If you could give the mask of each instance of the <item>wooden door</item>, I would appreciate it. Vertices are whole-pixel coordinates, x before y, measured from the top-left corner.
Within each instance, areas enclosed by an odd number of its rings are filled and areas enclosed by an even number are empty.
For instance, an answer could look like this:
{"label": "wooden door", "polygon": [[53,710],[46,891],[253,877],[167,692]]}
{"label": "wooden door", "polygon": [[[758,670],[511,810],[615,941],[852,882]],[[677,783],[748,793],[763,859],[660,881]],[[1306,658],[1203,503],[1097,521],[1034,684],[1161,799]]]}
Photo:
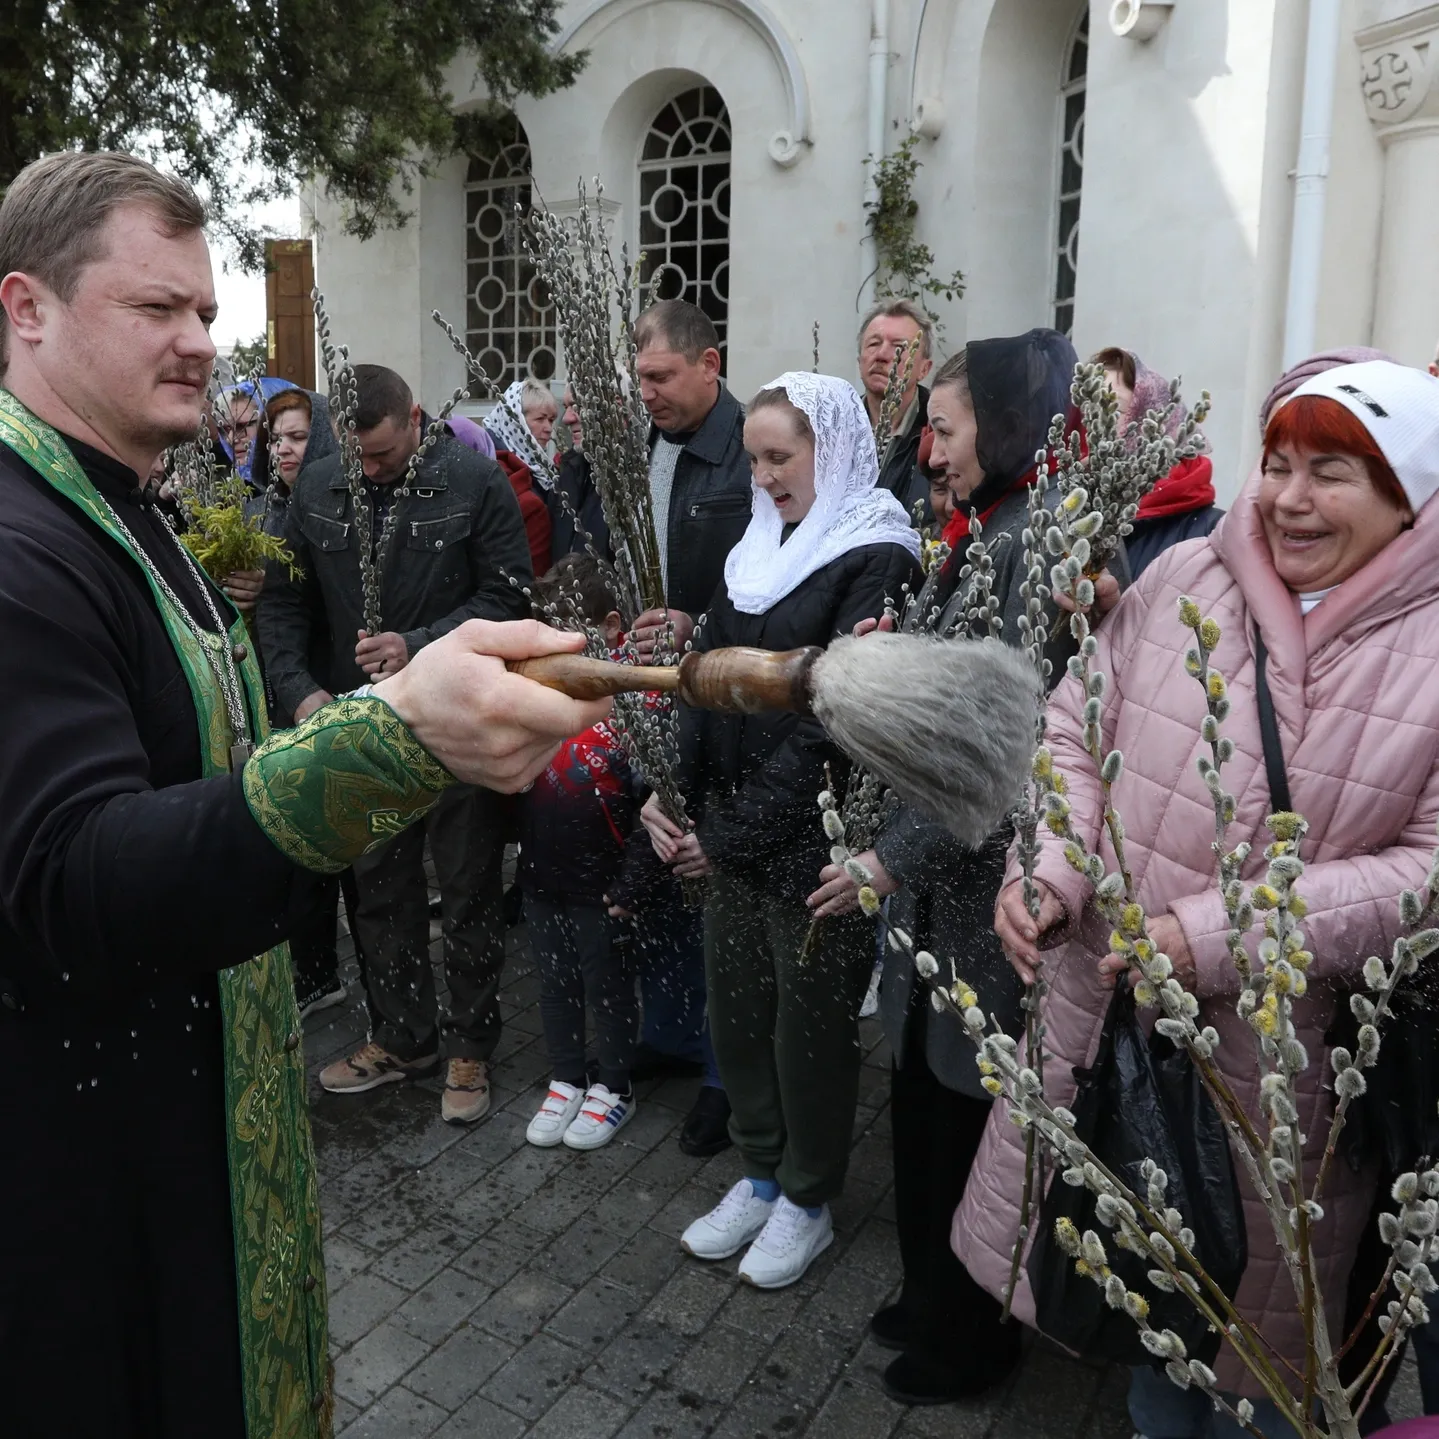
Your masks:
{"label": "wooden door", "polygon": [[289,380],[307,389],[316,388],[315,333],[311,292],[314,282],[313,242],[306,240],[270,240],[265,243],[267,278],[267,337],[268,355],[267,374]]}

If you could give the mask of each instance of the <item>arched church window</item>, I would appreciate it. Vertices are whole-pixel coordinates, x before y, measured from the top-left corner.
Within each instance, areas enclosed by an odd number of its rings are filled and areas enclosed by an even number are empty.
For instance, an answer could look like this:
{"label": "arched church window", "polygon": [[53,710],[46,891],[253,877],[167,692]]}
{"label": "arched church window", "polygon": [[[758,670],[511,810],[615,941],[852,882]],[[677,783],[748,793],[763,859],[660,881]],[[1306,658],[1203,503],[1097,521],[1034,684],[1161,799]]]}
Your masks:
{"label": "arched church window", "polygon": [[731,126],[725,103],[715,88],[704,86],[684,92],[664,106],[652,122],[644,142],[640,162],[639,244],[644,257],[641,279],[654,299],[683,299],[696,305],[712,319],[720,336],[722,357],[726,352],[728,301],[731,147]]}
{"label": "arched church window", "polygon": [[1080,228],[1089,19],[1087,4],[1066,51],[1060,94],[1060,137],[1055,281],[1053,315],[1054,328],[1069,336],[1073,330]]}
{"label": "arched church window", "polygon": [[493,381],[502,387],[529,375],[546,382],[555,376],[557,367],[556,319],[552,300],[524,253],[515,208],[529,209],[532,194],[531,153],[527,136],[516,118],[511,141],[487,154],[471,156],[466,185],[467,344]]}

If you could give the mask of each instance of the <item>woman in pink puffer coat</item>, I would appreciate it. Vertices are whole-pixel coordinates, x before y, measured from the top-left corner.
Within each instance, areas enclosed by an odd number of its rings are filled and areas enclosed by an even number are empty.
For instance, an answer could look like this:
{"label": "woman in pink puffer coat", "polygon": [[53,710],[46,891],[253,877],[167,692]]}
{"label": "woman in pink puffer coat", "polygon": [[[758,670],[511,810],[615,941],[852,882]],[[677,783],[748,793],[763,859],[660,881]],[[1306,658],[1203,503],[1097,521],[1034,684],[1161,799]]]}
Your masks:
{"label": "woman in pink puffer coat", "polygon": [[[1387,953],[1397,933],[1400,889],[1421,885],[1428,871],[1439,807],[1439,508],[1427,502],[1439,486],[1439,381],[1390,362],[1336,368],[1307,382],[1269,423],[1264,464],[1214,535],[1176,547],[1155,561],[1101,629],[1097,666],[1110,677],[1103,708],[1103,744],[1125,754],[1114,801],[1126,824],[1128,857],[1153,935],[1222,1037],[1217,1062],[1257,1118],[1254,1035],[1234,1012],[1239,983],[1225,946],[1228,923],[1214,877],[1212,804],[1197,769],[1203,699],[1182,661],[1189,638],[1177,619],[1179,596],[1188,595],[1223,628],[1213,664],[1227,679],[1232,708],[1224,729],[1237,748],[1222,777],[1238,803],[1232,839],[1259,835],[1245,878],[1262,873],[1263,823],[1270,804],[1255,695],[1254,628],[1262,633],[1293,805],[1310,821],[1300,890],[1309,905],[1305,928],[1315,959],[1307,998],[1295,1004],[1295,1026],[1311,1058],[1300,1100],[1311,1175],[1323,1148],[1332,1101],[1324,1037],[1340,999],[1370,953]],[[1090,902],[1092,889],[1049,843],[1037,868],[1046,895],[1039,926],[1050,983],[1046,1077],[1053,1102],[1069,1102],[1073,1066],[1091,1063],[1120,960],[1107,954],[1108,929]],[[1007,1283],[1023,1173],[1023,1142],[998,1103],[953,1227],[954,1250],[979,1282],[996,1294]],[[1281,1352],[1297,1362],[1304,1350],[1297,1303],[1265,1213],[1241,1175],[1249,1233],[1249,1263],[1235,1302]],[[1338,1165],[1314,1242],[1321,1285],[1336,1332],[1358,1234],[1368,1215],[1374,1180]],[[1077,682],[1066,680],[1051,700],[1049,738],[1057,769],[1068,776],[1075,828],[1114,866],[1101,821],[1097,775],[1080,741],[1083,701]],[[1215,1435],[1208,1403],[1140,1370],[1130,1400],[1136,1424],[1154,1439]],[[1023,908],[1014,871],[996,913],[996,929],[1022,974],[1038,957],[1035,928]],[[1239,1366],[1222,1350],[1217,1368],[1223,1390],[1246,1393]],[[1022,1276],[1014,1311],[1032,1323],[1033,1302]],[[1291,1431],[1260,1421],[1271,1439]]]}

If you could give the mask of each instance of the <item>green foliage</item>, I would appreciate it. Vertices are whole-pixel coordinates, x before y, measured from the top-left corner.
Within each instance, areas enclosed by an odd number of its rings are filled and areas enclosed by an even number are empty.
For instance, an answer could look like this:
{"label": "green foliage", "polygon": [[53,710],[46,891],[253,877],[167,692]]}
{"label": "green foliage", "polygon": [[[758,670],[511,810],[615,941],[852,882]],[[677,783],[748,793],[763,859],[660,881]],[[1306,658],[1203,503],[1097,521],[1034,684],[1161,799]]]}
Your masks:
{"label": "green foliage", "polygon": [[878,259],[876,291],[881,298],[908,298],[919,304],[942,334],[941,321],[929,302],[941,298],[952,303],[964,295],[965,277],[958,269],[945,279],[931,274],[936,259],[931,249],[915,238],[919,206],[912,193],[920,162],[914,154],[920,137],[913,132],[891,153],[883,157],[874,168],[878,199],[866,205],[869,232],[875,243]]}
{"label": "green foliage", "polygon": [[267,375],[269,359],[267,335],[263,332],[251,341],[236,344],[230,358],[232,367],[237,380],[246,379],[257,373]]}
{"label": "green foliage", "polygon": [[301,574],[293,559],[293,554],[281,538],[264,533],[259,516],[247,516],[243,507],[249,492],[243,481],[233,478],[217,483],[214,503],[204,503],[182,490],[182,501],[189,527],[182,537],[184,543],[207,573],[218,582],[236,571],[261,569],[271,560],[285,564],[293,579]]}
{"label": "green foliage", "polygon": [[[553,56],[547,46],[559,29],[560,0],[277,0],[229,0],[215,5],[164,0],[122,6],[98,0],[12,0],[0,8],[0,191],[33,159],[55,150],[113,148],[150,154],[194,183],[210,203],[213,221],[238,243],[242,262],[253,269],[261,263],[260,238],[240,219],[245,207],[292,191],[301,179],[314,174],[344,210],[346,231],[363,237],[408,218],[403,199],[436,161],[474,144],[518,93],[543,95],[573,83],[586,56]],[[445,72],[462,52],[461,100],[475,78],[489,95],[491,108],[456,116]],[[241,172],[265,177],[237,186]]]}

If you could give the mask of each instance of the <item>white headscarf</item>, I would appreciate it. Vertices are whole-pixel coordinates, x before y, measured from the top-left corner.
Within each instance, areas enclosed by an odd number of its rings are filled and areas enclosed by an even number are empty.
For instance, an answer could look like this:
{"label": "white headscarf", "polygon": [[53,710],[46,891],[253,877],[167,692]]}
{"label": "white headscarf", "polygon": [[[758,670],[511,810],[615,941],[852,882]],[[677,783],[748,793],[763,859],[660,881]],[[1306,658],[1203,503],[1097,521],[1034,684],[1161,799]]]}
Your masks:
{"label": "white headscarf", "polygon": [[849,381],[808,372],[788,372],[762,388],[783,390],[791,403],[804,413],[815,439],[815,502],[785,543],[780,544],[785,522],[767,493],[755,485],[752,518],[746,532],[725,561],[725,581],[731,602],[742,613],[763,614],[811,575],[855,547],[892,542],[918,558],[919,540],[902,505],[889,491],[876,489],[879,472],[871,422],[859,396]]}
{"label": "white headscarf", "polygon": [[528,424],[523,405],[525,382],[519,379],[505,389],[502,403],[496,405],[485,418],[484,425],[494,439],[497,448],[514,454],[529,467],[536,482],[549,488],[549,475],[544,453]]}

